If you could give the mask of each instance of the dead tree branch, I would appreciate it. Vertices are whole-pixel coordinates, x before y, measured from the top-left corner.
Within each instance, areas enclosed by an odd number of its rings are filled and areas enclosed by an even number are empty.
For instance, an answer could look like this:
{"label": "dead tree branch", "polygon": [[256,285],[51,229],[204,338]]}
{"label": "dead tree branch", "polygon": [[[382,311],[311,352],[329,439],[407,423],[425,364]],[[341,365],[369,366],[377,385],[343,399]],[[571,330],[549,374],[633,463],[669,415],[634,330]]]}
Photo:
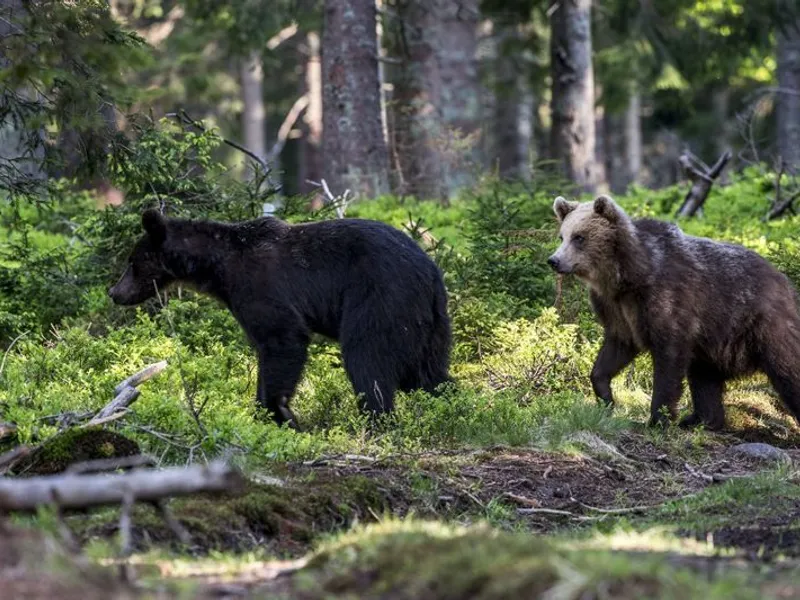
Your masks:
{"label": "dead tree branch", "polygon": [[692,184],[690,189],[675,217],[692,217],[702,207],[708,196],[715,181],[719,176],[724,168],[732,157],[732,152],[728,149],[717,161],[713,167],[709,167],[687,150],[683,153],[679,159],[680,164]]}
{"label": "dead tree branch", "polygon": [[317,182],[310,180],[305,180],[310,184],[319,187],[323,190],[325,199],[333,206],[336,211],[338,218],[344,218],[347,207],[350,202],[349,196],[352,192],[347,188],[341,196],[334,196],[324,178],[321,181]]}
{"label": "dead tree branch", "polygon": [[267,157],[267,163],[275,162],[283,148],[296,121],[307,107],[310,101],[308,94],[304,94],[296,100],[284,119],[279,129],[277,138],[270,151]]}
{"label": "dead tree branch", "polygon": [[275,50],[282,44],[292,38],[298,31],[298,24],[294,22],[289,25],[280,30],[280,31],[269,39],[266,44],[266,48],[271,51]]}
{"label": "dead tree branch", "polygon": [[175,467],[162,470],[137,470],[120,474],[68,474],[34,477],[23,479],[0,479],[0,512],[22,511],[26,512],[35,511],[38,507],[54,503],[52,498],[57,497],[59,507],[63,509],[75,509],[123,503],[127,495],[132,494],[136,501],[154,503],[169,497],[185,496],[205,492],[237,491],[243,484],[244,478],[238,470],[221,461],[214,461],[205,466]]}
{"label": "dead tree branch", "polygon": [[138,397],[140,393],[136,386],[150,379],[164,370],[168,365],[167,361],[161,361],[145,368],[125,380],[115,387],[115,398],[95,415],[88,424],[88,426],[97,425],[106,422],[120,413],[126,410]]}
{"label": "dead tree branch", "polygon": [[771,203],[770,208],[764,220],[769,221],[780,217],[788,211],[795,215],[794,203],[800,195],[800,190],[795,191],[784,198],[784,189],[782,185],[783,176],[786,172],[784,159],[778,158],[778,168],[776,171],[775,192],[775,196]]}

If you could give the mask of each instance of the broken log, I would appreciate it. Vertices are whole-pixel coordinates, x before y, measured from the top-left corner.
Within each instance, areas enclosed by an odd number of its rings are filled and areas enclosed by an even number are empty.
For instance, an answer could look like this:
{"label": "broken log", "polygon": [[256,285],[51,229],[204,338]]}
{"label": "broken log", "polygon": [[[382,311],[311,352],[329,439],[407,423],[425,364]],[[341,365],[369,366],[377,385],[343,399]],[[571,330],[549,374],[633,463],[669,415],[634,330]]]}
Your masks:
{"label": "broken log", "polygon": [[714,183],[732,157],[731,151],[727,150],[712,167],[709,167],[688,151],[684,152],[679,159],[680,164],[692,184],[681,206],[676,213],[676,217],[692,217],[701,209],[707,198]]}
{"label": "broken log", "polygon": [[52,505],[55,501],[61,509],[75,509],[123,503],[128,495],[137,501],[155,503],[169,497],[185,496],[203,492],[235,491],[243,485],[244,479],[240,471],[221,461],[214,461],[205,466],[178,467],[159,470],[137,470],[120,474],[69,474],[34,477],[23,479],[0,479],[0,512],[22,511],[26,512],[35,511],[39,506]]}

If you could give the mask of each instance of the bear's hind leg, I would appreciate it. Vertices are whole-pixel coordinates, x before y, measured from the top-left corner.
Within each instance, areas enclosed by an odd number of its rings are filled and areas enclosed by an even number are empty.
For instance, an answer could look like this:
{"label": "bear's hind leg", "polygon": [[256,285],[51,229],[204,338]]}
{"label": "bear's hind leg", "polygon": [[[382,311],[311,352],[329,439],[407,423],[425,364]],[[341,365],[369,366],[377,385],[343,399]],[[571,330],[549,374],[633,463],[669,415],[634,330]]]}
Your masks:
{"label": "bear's hind leg", "polygon": [[298,340],[294,343],[279,344],[275,343],[262,344],[258,349],[259,369],[257,387],[257,402],[271,413],[274,421],[279,425],[286,423],[295,430],[300,430],[298,423],[288,404],[294,393],[303,371],[307,358],[307,341]]}
{"label": "bear's hind leg", "polygon": [[395,373],[395,361],[391,353],[375,344],[361,340],[351,341],[342,345],[342,355],[345,368],[354,390],[356,394],[360,396],[360,409],[376,415],[393,411],[394,396],[397,385]]}
{"label": "bear's hind leg", "polygon": [[693,362],[690,366],[688,376],[693,408],[693,412],[681,420],[680,426],[686,428],[702,425],[708,430],[717,431],[723,428],[725,423],[725,413],[722,399],[725,389],[725,376],[708,363]]}
{"label": "bear's hind leg", "polygon": [[784,404],[792,414],[800,426],[800,371],[796,368],[787,368],[781,360],[782,357],[777,357],[773,356],[767,359],[762,367],[773,387],[780,397]]}

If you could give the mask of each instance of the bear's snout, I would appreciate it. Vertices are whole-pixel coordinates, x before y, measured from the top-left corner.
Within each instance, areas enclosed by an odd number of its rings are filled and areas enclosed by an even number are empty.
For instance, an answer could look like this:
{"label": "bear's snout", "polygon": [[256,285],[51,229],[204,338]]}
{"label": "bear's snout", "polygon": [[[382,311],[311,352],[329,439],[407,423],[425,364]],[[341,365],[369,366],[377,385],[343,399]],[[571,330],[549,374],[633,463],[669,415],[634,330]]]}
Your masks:
{"label": "bear's snout", "polygon": [[110,297],[113,302],[119,304],[120,295],[116,285],[108,289],[108,296]]}
{"label": "bear's snout", "polygon": [[558,259],[555,255],[553,255],[548,258],[547,263],[552,269],[558,272],[560,272],[560,263]]}

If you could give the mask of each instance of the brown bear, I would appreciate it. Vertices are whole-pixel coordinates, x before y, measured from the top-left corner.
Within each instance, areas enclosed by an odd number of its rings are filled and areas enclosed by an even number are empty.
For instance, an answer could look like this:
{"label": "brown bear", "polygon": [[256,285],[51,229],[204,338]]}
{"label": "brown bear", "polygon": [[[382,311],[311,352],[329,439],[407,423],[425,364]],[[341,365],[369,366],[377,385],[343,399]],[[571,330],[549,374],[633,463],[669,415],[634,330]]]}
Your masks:
{"label": "brown bear", "polygon": [[589,287],[591,305],[604,329],[604,340],[590,375],[594,393],[609,406],[614,405],[610,381],[640,353],[649,352],[653,358],[654,378],[650,425],[663,424],[676,418],[684,377],[688,377],[694,412],[681,421],[682,426],[702,425],[711,430],[723,428],[725,420],[722,398],[727,380],[762,370],[791,412],[800,423],[800,324],[795,291],[786,277],[756,253],[738,245],[685,235],[675,224],[652,219],[631,219],[610,197],[603,195],[592,202],[576,203],[557,197],[553,209],[560,223],[560,247],[547,261],[557,273],[575,275]]}
{"label": "brown bear", "polygon": [[134,305],[156,296],[157,290],[177,281],[221,300],[235,316],[258,353],[257,402],[271,413],[276,423],[298,427],[288,405],[303,371],[312,332],[339,341],[345,368],[356,393],[362,395],[361,407],[374,415],[392,410],[395,390],[422,389],[432,393],[448,379],[451,328],[447,308],[447,295],[440,269],[408,235],[388,225],[370,220],[344,219],[292,225],[271,216],[234,224],[167,218],[151,209],[141,215],[145,235],[136,243],[123,276],[108,292],[115,304]]}

